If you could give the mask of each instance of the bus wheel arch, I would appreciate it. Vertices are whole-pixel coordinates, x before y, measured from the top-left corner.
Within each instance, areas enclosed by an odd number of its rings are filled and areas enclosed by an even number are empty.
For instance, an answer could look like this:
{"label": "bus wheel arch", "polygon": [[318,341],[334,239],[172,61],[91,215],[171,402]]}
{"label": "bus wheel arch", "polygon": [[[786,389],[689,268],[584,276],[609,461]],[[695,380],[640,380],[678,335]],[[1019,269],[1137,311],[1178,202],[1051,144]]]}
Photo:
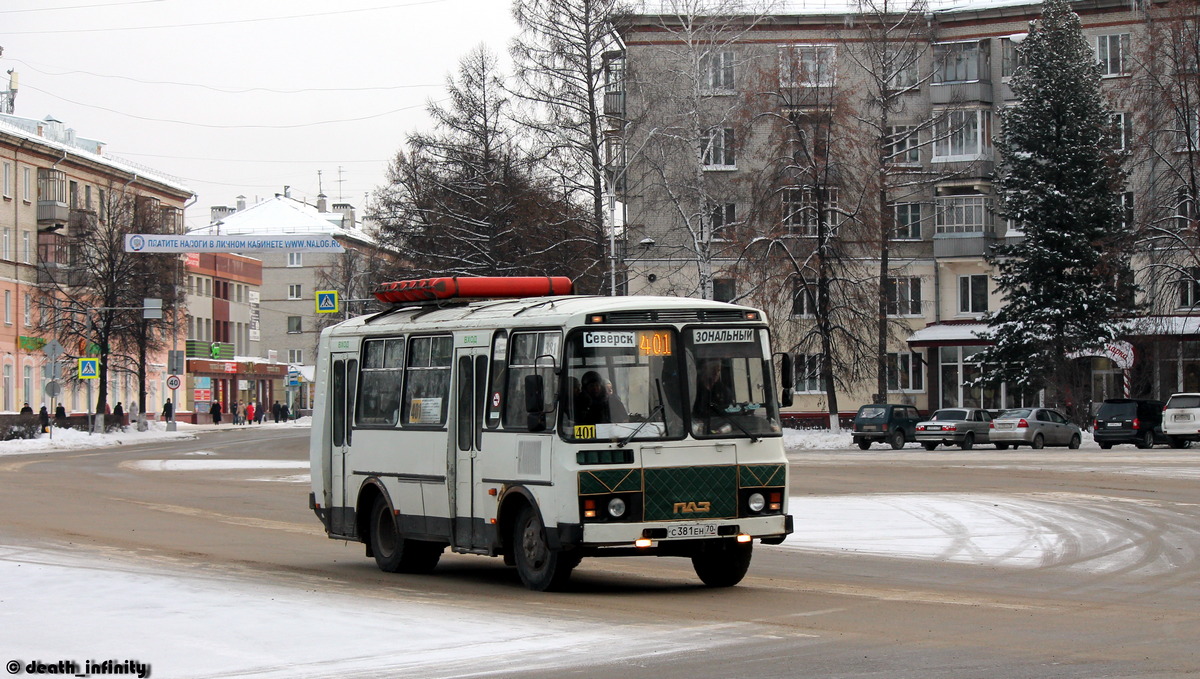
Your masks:
{"label": "bus wheel arch", "polygon": [[375,556],[372,550],[371,541],[371,513],[375,506],[377,498],[382,497],[388,505],[392,506],[391,500],[385,488],[375,478],[368,478],[360,488],[355,507],[355,519],[356,537],[366,545],[366,556],[370,558]]}
{"label": "bus wheel arch", "polygon": [[513,532],[517,517],[525,507],[536,506],[536,502],[525,487],[516,486],[505,489],[498,506],[497,513],[497,534],[496,538],[503,554],[504,563],[509,566],[515,566],[515,547],[512,543]]}

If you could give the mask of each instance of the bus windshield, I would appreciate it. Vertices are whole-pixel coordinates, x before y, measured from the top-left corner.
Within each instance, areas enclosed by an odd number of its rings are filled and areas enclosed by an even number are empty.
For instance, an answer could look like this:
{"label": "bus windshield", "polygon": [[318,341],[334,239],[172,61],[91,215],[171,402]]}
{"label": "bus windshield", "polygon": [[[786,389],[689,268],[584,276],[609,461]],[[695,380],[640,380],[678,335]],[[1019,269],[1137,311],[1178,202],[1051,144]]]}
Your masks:
{"label": "bus windshield", "polygon": [[692,397],[689,402],[690,431],[696,438],[726,437],[752,437],[781,434],[780,420],[776,404],[771,395],[772,374],[767,333],[764,329],[694,327],[685,331],[688,389]]}
{"label": "bus windshield", "polygon": [[629,330],[589,329],[573,334],[568,340],[565,354],[561,401],[564,405],[559,422],[561,437],[574,441],[619,441],[645,439],[682,438],[685,434],[683,416],[678,335],[673,328]]}

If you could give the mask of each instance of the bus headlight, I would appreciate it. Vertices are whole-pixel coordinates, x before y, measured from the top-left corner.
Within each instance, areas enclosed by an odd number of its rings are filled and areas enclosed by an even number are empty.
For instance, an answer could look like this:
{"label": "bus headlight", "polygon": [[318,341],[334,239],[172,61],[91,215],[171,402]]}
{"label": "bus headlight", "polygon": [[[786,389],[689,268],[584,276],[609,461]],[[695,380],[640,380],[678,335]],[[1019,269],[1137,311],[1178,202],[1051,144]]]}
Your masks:
{"label": "bus headlight", "polygon": [[766,504],[764,496],[760,493],[756,492],[748,496],[747,503],[748,508],[753,512],[758,512],[762,511]]}
{"label": "bus headlight", "polygon": [[627,512],[627,506],[625,501],[619,497],[614,497],[609,501],[607,509],[610,516],[614,518],[621,518]]}

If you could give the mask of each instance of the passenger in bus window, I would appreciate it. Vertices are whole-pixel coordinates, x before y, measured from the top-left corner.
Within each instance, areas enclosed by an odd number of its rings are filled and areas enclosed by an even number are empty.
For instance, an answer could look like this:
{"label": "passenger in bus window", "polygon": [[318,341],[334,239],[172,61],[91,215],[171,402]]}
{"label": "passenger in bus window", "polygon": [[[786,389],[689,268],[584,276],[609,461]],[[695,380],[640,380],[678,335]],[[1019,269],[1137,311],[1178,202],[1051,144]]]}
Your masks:
{"label": "passenger in bus window", "polygon": [[628,420],[626,409],[615,394],[610,395],[601,376],[595,371],[588,371],[582,376],[579,402],[576,408],[576,424],[598,424],[616,422],[623,422]]}
{"label": "passenger in bus window", "polygon": [[702,418],[707,418],[717,414],[723,414],[733,402],[732,392],[724,382],[720,360],[714,359],[708,359],[701,363],[698,371],[696,396],[693,408],[693,417]]}

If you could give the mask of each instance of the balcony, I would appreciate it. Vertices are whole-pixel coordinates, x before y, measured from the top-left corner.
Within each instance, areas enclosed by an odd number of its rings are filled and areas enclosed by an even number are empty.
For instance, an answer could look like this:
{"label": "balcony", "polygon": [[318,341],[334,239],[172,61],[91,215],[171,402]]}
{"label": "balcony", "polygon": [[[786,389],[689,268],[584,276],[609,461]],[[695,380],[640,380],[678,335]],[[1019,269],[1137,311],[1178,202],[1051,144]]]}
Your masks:
{"label": "balcony", "polygon": [[604,116],[623,117],[625,114],[625,91],[608,91],[604,93]]}
{"label": "balcony", "polygon": [[993,232],[979,232],[953,233],[936,233],[933,237],[934,258],[941,258],[981,257],[989,253],[997,242],[997,238]]}
{"label": "balcony", "polygon": [[931,103],[935,105],[992,103],[994,99],[993,87],[989,80],[978,80],[980,81],[966,82],[936,83],[929,87]]}
{"label": "balcony", "polygon": [[68,204],[64,201],[48,200],[37,200],[37,219],[39,226],[43,226],[57,224],[65,224],[68,222],[70,211]]}

